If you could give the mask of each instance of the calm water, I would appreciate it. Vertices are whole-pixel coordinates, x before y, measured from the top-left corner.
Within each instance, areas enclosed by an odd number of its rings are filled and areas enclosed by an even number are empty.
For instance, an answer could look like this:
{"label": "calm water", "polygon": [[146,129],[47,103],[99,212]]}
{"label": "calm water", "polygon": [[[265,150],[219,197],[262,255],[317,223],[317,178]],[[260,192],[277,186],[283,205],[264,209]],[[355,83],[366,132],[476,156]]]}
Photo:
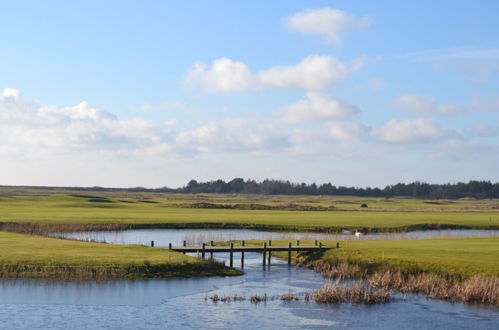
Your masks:
{"label": "calm water", "polygon": [[[372,328],[377,329],[431,329],[435,328],[450,329],[497,329],[499,325],[499,310],[491,307],[428,300],[420,297],[395,295],[394,302],[383,305],[370,306],[343,304],[334,306],[311,303],[271,301],[264,304],[254,305],[247,301],[215,304],[205,298],[215,293],[222,295],[240,295],[248,297],[255,294],[279,295],[291,292],[298,294],[321,287],[326,281],[313,271],[288,266],[284,262],[274,259],[271,267],[264,270],[261,265],[261,254],[245,253],[245,275],[237,277],[218,277],[183,279],[94,282],[52,282],[41,280],[0,280],[0,328],[5,329],[124,329],[180,329],[184,328],[207,329],[352,329]],[[121,243],[138,243],[137,239],[156,240],[163,244],[180,242],[188,235],[193,235],[192,230],[159,231],[151,230],[134,233],[122,233]],[[249,237],[234,237],[240,239]]]}
{"label": "calm water", "polygon": [[54,236],[58,236],[82,240],[89,240],[119,244],[142,244],[149,245],[152,240],[154,241],[156,246],[168,246],[169,242],[175,245],[181,245],[184,239],[188,245],[193,244],[198,244],[212,240],[217,241],[258,239],[267,240],[290,239],[349,240],[396,239],[415,239],[438,238],[473,237],[499,236],[499,230],[440,230],[418,231],[403,233],[376,233],[363,235],[359,237],[349,234],[299,233],[274,232],[253,230],[237,229],[219,230],[221,229],[133,229],[135,230],[117,231],[55,233]]}

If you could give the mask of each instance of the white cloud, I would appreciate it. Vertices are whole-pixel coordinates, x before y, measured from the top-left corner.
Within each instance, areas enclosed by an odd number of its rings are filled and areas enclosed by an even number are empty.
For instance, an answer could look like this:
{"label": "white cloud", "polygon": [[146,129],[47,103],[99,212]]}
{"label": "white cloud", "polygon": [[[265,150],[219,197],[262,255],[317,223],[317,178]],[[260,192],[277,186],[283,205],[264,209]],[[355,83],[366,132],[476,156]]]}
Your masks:
{"label": "white cloud", "polygon": [[327,88],[336,82],[343,80],[350,71],[354,71],[360,69],[364,63],[365,59],[356,60],[350,65],[344,63],[334,57],[329,56],[309,55],[297,64],[289,66],[278,66],[257,72],[252,71],[245,63],[236,61],[226,58],[221,58],[213,61],[210,67],[201,62],[195,63],[187,75],[187,77],[184,81],[184,86],[197,89],[198,88],[211,92],[232,92],[253,89],[294,88],[309,90],[319,90]]}
{"label": "white cloud", "polygon": [[230,151],[258,151],[285,148],[290,145],[289,137],[285,134],[278,131],[271,125],[258,123],[250,120],[233,118],[227,118],[221,121],[214,121],[203,125],[193,129],[182,132],[176,137],[176,145],[179,150],[193,150],[201,152]]}
{"label": "white cloud", "polygon": [[439,127],[437,123],[432,119],[422,118],[411,120],[405,120],[399,121],[395,120],[391,120],[382,126],[378,127],[373,130],[373,135],[381,141],[393,143],[420,143],[434,141],[443,137],[448,134]]}
{"label": "white cloud", "polygon": [[28,150],[35,152],[57,151],[72,152],[84,150],[90,151],[107,150],[112,151],[142,149],[166,142],[170,133],[167,129],[160,129],[151,121],[141,118],[122,119],[93,107],[87,102],[82,102],[74,106],[63,107],[38,105],[24,102],[19,91],[14,89],[5,89],[0,95],[0,144],[6,149],[22,153]]}
{"label": "white cloud", "polygon": [[448,103],[442,104],[437,102],[435,99],[426,97],[409,94],[401,94],[393,100],[394,104],[404,109],[415,113],[424,114],[433,114],[446,115],[450,116],[460,114],[467,112],[484,111],[499,111],[499,98],[497,95],[486,99],[476,95],[471,98],[469,104],[461,105],[454,103]]}
{"label": "white cloud", "polygon": [[237,91],[249,88],[255,85],[254,78],[255,80],[254,73],[252,73],[245,63],[232,60],[228,58],[220,58],[212,62],[211,68],[207,69],[205,64],[201,62],[198,62],[193,65],[188,75],[186,82],[187,86],[192,85],[199,85],[209,91],[215,91],[228,92]]}
{"label": "white cloud", "polygon": [[394,99],[394,104],[404,109],[415,113],[424,114],[455,115],[461,113],[465,110],[464,107],[454,103],[439,104],[435,99],[426,97],[409,94],[402,94]]}
{"label": "white cloud", "polygon": [[328,43],[338,46],[341,44],[341,36],[344,31],[349,28],[367,28],[370,24],[370,19],[367,17],[359,18],[352,16],[341,10],[330,8],[324,8],[320,9],[311,9],[293,14],[283,19],[285,26],[294,31],[305,34],[312,34],[319,35],[325,38]]}
{"label": "white cloud", "polygon": [[328,125],[329,132],[332,137],[346,143],[360,141],[364,140],[370,134],[371,128],[360,123],[354,122],[333,122]]}
{"label": "white cloud", "polygon": [[281,111],[284,117],[284,120],[291,123],[295,123],[313,121],[325,121],[347,119],[359,113],[359,109],[355,106],[344,101],[333,98],[318,92],[308,92],[306,99],[301,100],[296,103],[285,106]]}

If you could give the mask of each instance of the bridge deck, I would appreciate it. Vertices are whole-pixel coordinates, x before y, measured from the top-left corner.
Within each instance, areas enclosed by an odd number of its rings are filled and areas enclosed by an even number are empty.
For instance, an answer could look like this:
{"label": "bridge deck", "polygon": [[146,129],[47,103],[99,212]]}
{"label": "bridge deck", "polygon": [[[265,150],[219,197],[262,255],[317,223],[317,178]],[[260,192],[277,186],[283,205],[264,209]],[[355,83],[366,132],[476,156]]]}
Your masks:
{"label": "bridge deck", "polygon": [[[325,250],[331,248],[326,246],[291,246],[293,247],[285,246],[269,246],[265,247],[259,246],[233,246],[232,248],[229,246],[210,246],[206,245],[204,248],[204,252],[208,253],[247,252],[285,252],[289,251],[298,252],[307,252]],[[201,246],[172,246],[171,249],[178,252],[192,253],[203,252],[203,247]]]}

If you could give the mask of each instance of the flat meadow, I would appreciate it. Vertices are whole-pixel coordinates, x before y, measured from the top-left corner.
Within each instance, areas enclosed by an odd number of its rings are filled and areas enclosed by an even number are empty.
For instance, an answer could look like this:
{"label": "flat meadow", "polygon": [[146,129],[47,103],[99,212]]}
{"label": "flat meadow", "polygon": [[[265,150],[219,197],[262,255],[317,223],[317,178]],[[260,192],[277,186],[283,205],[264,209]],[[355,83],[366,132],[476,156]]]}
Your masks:
{"label": "flat meadow", "polygon": [[[0,222],[5,223],[87,224],[122,224],[137,228],[142,227],[179,226],[202,227],[206,226],[223,227],[230,225],[234,227],[271,229],[275,230],[332,231],[346,228],[353,229],[388,231],[404,231],[410,229],[427,229],[444,225],[452,227],[481,228],[499,228],[499,200],[467,200],[445,201],[420,200],[405,198],[380,199],[338,196],[266,196],[254,195],[184,194],[76,192],[10,191],[0,191]],[[361,207],[364,203],[368,207]]]}

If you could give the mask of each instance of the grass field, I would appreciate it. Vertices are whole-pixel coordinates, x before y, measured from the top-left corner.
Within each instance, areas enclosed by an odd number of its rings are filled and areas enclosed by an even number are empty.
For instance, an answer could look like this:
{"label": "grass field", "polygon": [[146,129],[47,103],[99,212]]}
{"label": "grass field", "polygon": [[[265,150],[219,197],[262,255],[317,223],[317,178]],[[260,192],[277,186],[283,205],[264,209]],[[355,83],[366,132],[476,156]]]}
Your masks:
{"label": "grass field", "polygon": [[[463,277],[480,274],[499,276],[499,236],[489,238],[465,238],[443,239],[405,240],[374,240],[340,241],[340,248],[327,250],[318,261],[333,258],[354,263],[363,263],[375,265],[388,264],[399,267],[409,273],[421,271]],[[289,241],[294,245],[296,241],[282,240],[273,240],[272,246],[287,246]],[[336,247],[337,241],[320,240],[326,246]],[[265,241],[257,240],[246,240],[247,245],[254,244],[261,245]],[[301,240],[300,245],[313,245],[315,241],[309,240]]]}
{"label": "grass field", "polygon": [[[369,200],[356,198],[293,196],[247,196],[156,194],[146,195],[142,194],[130,196],[122,194],[78,195],[61,195],[57,194],[35,195],[26,194],[21,196],[3,193],[0,197],[0,222],[72,224],[123,224],[139,226],[181,225],[202,227],[210,224],[215,226],[266,227],[270,229],[315,230],[350,228],[384,230],[401,230],[427,228],[436,225],[460,226],[474,228],[499,228],[499,213],[495,208],[498,201],[474,201],[436,202],[407,199],[397,199],[387,202],[370,202],[368,209],[359,209],[360,203]],[[339,199],[346,205],[351,205],[351,209],[341,209],[333,208],[328,211],[307,211],[283,209],[243,209],[199,208],[192,201],[232,205],[253,204],[259,198],[259,205],[288,205],[292,203],[312,205],[324,204],[326,199],[330,201]],[[390,209],[383,204],[391,205],[396,204],[403,207]]]}
{"label": "grass field", "polygon": [[4,232],[0,232],[0,273],[5,277],[48,277],[76,279],[97,277],[99,279],[130,277],[159,277],[199,275],[233,274],[237,273],[219,264],[209,262],[165,249],[153,248],[137,245],[116,245],[88,242],[83,242]]}
{"label": "grass field", "polygon": [[341,248],[328,251],[324,257],[336,256],[340,258],[367,262],[373,264],[387,263],[404,269],[409,272],[413,269],[467,277],[478,273],[499,276],[499,236],[489,238],[467,238],[445,239],[405,240],[365,241],[347,241],[341,242]]}

